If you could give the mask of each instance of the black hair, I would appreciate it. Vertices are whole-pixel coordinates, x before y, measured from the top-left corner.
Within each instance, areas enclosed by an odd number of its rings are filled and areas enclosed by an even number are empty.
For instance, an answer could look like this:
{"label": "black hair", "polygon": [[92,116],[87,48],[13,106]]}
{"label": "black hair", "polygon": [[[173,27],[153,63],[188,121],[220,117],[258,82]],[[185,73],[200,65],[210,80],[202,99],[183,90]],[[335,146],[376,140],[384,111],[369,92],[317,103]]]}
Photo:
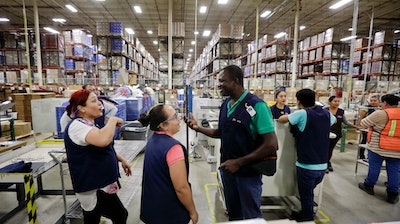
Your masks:
{"label": "black hair", "polygon": [[400,97],[393,94],[386,94],[381,97],[381,102],[385,102],[390,105],[392,106],[397,105],[398,105],[399,101],[400,101]]}
{"label": "black hair", "polygon": [[232,80],[234,80],[243,87],[243,78],[244,76],[243,71],[239,66],[235,65],[228,65],[223,69],[229,76]]}
{"label": "black hair", "polygon": [[333,100],[334,99],[338,96],[331,96],[328,98],[328,102],[332,102]]}
{"label": "black hair", "polygon": [[309,89],[301,89],[296,93],[296,97],[299,102],[305,107],[311,107],[315,105],[315,93],[313,90]]}
{"label": "black hair", "polygon": [[82,87],[82,89],[87,89],[85,88],[91,84],[84,84]]}
{"label": "black hair", "polygon": [[155,131],[161,130],[159,126],[160,124],[168,119],[168,115],[166,113],[164,109],[165,104],[159,104],[154,106],[153,106],[147,114],[146,113],[142,113],[140,116],[139,121],[143,126],[147,126],[150,125],[150,130]]}
{"label": "black hair", "polygon": [[278,95],[282,92],[286,92],[283,90],[276,90],[274,97],[274,99],[277,99]]}

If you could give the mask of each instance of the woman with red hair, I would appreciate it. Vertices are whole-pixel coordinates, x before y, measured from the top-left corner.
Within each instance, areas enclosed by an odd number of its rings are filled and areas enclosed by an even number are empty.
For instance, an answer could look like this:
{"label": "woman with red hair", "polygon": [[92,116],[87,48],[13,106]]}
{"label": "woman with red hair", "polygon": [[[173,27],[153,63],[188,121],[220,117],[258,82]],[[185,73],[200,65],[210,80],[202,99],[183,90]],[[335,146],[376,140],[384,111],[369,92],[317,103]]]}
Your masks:
{"label": "woman with red hair", "polygon": [[101,216],[107,217],[117,224],[125,224],[127,219],[128,213],[117,195],[120,186],[118,181],[119,175],[118,161],[120,161],[124,170],[126,175],[131,175],[130,165],[119,155],[115,151],[113,147],[113,138],[116,127],[123,125],[123,120],[116,117],[111,117],[105,126],[101,128],[95,123],[95,119],[103,115],[102,106],[95,93],[85,90],[79,90],[71,95],[66,111],[73,120],[68,124],[65,130],[64,142],[67,154],[67,159],[70,171],[73,188],[80,203],[83,210],[85,224],[99,224]]}

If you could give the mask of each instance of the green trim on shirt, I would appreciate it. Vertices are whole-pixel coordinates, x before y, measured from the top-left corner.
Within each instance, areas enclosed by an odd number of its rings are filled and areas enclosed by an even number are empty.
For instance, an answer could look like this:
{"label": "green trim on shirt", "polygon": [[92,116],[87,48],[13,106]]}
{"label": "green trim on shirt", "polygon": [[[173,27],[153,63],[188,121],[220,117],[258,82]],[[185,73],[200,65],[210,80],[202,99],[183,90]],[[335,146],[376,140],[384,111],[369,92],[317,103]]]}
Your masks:
{"label": "green trim on shirt", "polygon": [[[257,135],[257,133],[261,135],[262,134],[270,133],[275,131],[274,124],[272,116],[272,113],[270,109],[264,101],[255,104],[254,110],[256,111],[256,115],[252,117],[252,121],[250,125],[250,129],[254,139],[256,135]],[[227,104],[228,113],[227,116],[229,117],[235,110],[240,103],[245,98],[248,93],[246,90],[239,98],[231,107],[229,101]]]}

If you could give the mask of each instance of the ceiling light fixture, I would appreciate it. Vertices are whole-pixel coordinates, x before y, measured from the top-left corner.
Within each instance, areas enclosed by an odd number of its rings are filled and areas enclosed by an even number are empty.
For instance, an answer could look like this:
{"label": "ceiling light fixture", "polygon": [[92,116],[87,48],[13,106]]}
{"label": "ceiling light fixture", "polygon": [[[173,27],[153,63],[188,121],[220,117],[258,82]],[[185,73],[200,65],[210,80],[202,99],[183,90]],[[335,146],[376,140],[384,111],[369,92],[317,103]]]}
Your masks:
{"label": "ceiling light fixture", "polygon": [[0,22],[8,22],[10,20],[7,18],[0,18]]}
{"label": "ceiling light fixture", "polygon": [[357,38],[357,36],[350,36],[346,37],[339,40],[343,42]]}
{"label": "ceiling light fixture", "polygon": [[300,30],[304,30],[306,27],[307,26],[303,26],[303,25],[299,27]]}
{"label": "ceiling light fixture", "polygon": [[134,30],[131,28],[125,28],[125,31],[129,34],[135,34]]}
{"label": "ceiling light fixture", "polygon": [[189,52],[193,52],[193,49],[191,48],[190,47]]}
{"label": "ceiling light fixture", "polygon": [[271,11],[267,10],[265,11],[259,16],[263,18],[269,15],[270,13],[271,15]]}
{"label": "ceiling light fixture", "polygon": [[201,6],[199,10],[199,12],[204,14],[205,12],[206,14],[207,8],[206,6],[205,6]]}
{"label": "ceiling light fixture", "polygon": [[147,33],[149,34],[153,34],[153,31],[152,30],[148,30]]}
{"label": "ceiling light fixture", "polygon": [[78,10],[73,6],[69,4],[68,4],[64,6],[70,10],[70,11],[74,12],[78,12]]}
{"label": "ceiling light fixture", "polygon": [[157,45],[158,43],[155,39],[153,42],[154,45]]}
{"label": "ceiling light fixture", "polygon": [[218,0],[218,4],[227,4],[228,0]]}
{"label": "ceiling light fixture", "polygon": [[353,0],[342,0],[330,6],[329,9],[337,9],[352,1]]}
{"label": "ceiling light fixture", "polygon": [[55,22],[63,23],[67,21],[66,20],[62,18],[53,18],[52,20]]}
{"label": "ceiling light fixture", "polygon": [[204,30],[203,35],[204,36],[209,36],[211,32],[210,30]]}
{"label": "ceiling light fixture", "polygon": [[58,34],[60,32],[56,30],[49,27],[44,27],[44,31],[45,30],[52,33]]}
{"label": "ceiling light fixture", "polygon": [[194,31],[194,35],[198,35],[200,33],[198,31]]}
{"label": "ceiling light fixture", "polygon": [[194,45],[196,44],[196,41],[191,41],[191,44]]}
{"label": "ceiling light fixture", "polygon": [[135,9],[136,13],[142,13],[141,7],[139,6],[134,6],[134,11]]}
{"label": "ceiling light fixture", "polygon": [[93,37],[93,35],[92,34],[88,34],[87,37]]}
{"label": "ceiling light fixture", "polygon": [[354,29],[350,28],[349,27],[348,31],[352,31]]}
{"label": "ceiling light fixture", "polygon": [[193,55],[189,54],[188,53],[188,57],[191,57]]}
{"label": "ceiling light fixture", "polygon": [[288,34],[285,32],[281,32],[277,34],[273,37],[277,39],[278,39]]}
{"label": "ceiling light fixture", "polygon": [[400,30],[394,30],[395,35],[396,34],[400,33]]}

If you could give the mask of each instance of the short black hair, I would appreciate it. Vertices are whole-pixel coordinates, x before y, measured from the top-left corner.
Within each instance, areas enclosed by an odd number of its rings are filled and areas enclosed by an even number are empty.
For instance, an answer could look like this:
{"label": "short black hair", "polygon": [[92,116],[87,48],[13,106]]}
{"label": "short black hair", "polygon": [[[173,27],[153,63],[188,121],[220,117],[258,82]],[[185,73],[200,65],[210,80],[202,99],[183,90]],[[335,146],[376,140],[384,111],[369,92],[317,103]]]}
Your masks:
{"label": "short black hair", "polygon": [[315,105],[315,93],[313,90],[309,89],[301,89],[296,93],[296,97],[299,102],[305,107],[311,107]]}
{"label": "short black hair", "polygon": [[399,104],[400,98],[400,97],[393,94],[386,94],[381,97],[381,102],[385,102],[390,105],[392,106],[397,105]]}
{"label": "short black hair", "polygon": [[244,75],[243,71],[239,66],[235,65],[227,65],[223,70],[228,74],[231,79],[236,81],[238,83],[243,87],[243,81]]}

